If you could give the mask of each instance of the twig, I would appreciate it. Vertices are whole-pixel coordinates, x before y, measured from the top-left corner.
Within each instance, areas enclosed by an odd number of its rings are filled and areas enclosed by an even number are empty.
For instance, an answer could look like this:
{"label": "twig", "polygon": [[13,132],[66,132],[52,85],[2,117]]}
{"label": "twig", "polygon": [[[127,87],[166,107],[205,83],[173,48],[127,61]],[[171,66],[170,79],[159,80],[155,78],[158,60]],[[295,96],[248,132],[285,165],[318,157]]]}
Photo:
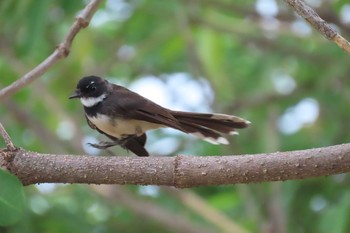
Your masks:
{"label": "twig", "polygon": [[73,40],[79,31],[83,28],[87,27],[93,15],[97,9],[99,4],[102,0],[92,0],[77,17],[63,41],[63,42],[59,44],[53,53],[37,66],[19,79],[14,82],[10,85],[0,90],[0,100],[3,100],[29,84],[42,75],[49,69],[59,61],[59,60],[68,56]]}
{"label": "twig", "polygon": [[11,151],[15,151],[17,149],[12,142],[10,137],[3,126],[1,122],[0,123],[0,133],[2,137],[3,137],[6,144],[8,150]]}
{"label": "twig", "polygon": [[346,51],[346,52],[350,54],[350,45],[349,41],[348,41],[340,35],[338,34],[331,40],[333,41],[340,47]]}
{"label": "twig", "polygon": [[294,11],[307,21],[325,37],[329,40],[334,42],[340,47],[348,53],[350,54],[350,44],[347,40],[337,33],[338,32],[334,29],[324,20],[309,6],[302,0],[285,0],[288,5],[294,9]]}
{"label": "twig", "polygon": [[[350,143],[328,147],[296,151],[234,156],[190,156],[156,157],[143,158],[137,157],[101,157],[43,154],[21,150],[12,152],[13,160],[6,168],[18,176],[24,185],[39,183],[78,183],[101,184],[126,184],[149,185],[162,185],[173,186],[181,188],[201,186],[278,181],[309,178],[350,172]],[[0,155],[0,164],[3,164],[2,158]]]}

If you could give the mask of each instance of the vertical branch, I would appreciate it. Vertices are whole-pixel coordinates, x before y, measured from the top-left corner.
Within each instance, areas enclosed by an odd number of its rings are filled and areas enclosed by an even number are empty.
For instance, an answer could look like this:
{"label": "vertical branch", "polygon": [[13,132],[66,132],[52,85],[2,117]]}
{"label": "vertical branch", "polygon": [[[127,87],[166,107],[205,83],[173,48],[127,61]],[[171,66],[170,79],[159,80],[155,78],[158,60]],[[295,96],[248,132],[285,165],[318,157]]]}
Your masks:
{"label": "vertical branch", "polygon": [[[274,183],[268,184],[270,189],[267,195],[266,201],[267,207],[267,225],[265,226],[268,230],[268,232],[275,233],[284,233],[287,231],[285,221],[286,217],[285,215],[285,211],[283,207],[282,192],[282,182],[276,182]],[[281,146],[279,133],[278,128],[276,122],[278,122],[278,118],[280,114],[278,110],[275,105],[271,105],[268,109],[269,114],[268,115],[268,121],[266,125],[266,128],[270,129],[268,135],[269,140],[266,144],[266,151],[279,151]]]}

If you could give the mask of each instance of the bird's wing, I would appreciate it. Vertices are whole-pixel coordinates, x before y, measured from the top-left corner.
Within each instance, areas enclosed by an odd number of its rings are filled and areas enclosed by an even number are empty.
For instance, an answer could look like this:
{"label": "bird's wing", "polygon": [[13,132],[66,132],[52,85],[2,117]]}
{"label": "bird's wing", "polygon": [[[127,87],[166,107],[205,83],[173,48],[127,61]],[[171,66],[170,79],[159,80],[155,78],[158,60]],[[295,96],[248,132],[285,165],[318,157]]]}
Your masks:
{"label": "bird's wing", "polygon": [[113,90],[110,95],[105,101],[104,105],[105,107],[104,111],[109,112],[114,112],[114,115],[122,117],[126,119],[132,119],[145,121],[174,128],[179,130],[183,130],[180,126],[178,120],[171,114],[171,110],[169,110],[145,98],[140,95],[125,88],[117,85],[113,85]]}
{"label": "bird's wing", "polygon": [[85,116],[86,120],[90,128],[96,130],[97,128],[88,118],[85,114]]}
{"label": "bird's wing", "polygon": [[[130,137],[123,140],[122,140],[120,145],[125,149],[132,151],[132,152],[138,156],[149,156],[149,154],[145,148],[145,145],[147,138],[146,134],[142,134],[142,135],[137,137],[135,136]],[[96,130],[100,133],[105,135],[114,141],[118,141],[120,140],[116,138],[108,134],[107,134],[99,129],[86,117],[86,120],[88,124],[92,129]]]}
{"label": "bird's wing", "polygon": [[117,138],[110,135],[106,133],[101,130],[90,121],[86,115],[85,116],[86,120],[90,128],[91,128],[98,131],[100,133],[106,136],[112,140],[114,141],[118,140]]}

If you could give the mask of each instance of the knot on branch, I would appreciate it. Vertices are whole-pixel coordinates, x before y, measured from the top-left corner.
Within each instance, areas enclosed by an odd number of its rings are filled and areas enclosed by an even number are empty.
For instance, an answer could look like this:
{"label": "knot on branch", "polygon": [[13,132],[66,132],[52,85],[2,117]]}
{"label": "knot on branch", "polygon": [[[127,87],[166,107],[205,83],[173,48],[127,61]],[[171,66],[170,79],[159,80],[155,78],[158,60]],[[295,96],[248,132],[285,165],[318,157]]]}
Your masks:
{"label": "knot on branch", "polygon": [[89,25],[89,21],[83,17],[81,16],[77,16],[76,19],[76,21],[80,27],[85,28]]}
{"label": "knot on branch", "polygon": [[13,149],[0,149],[0,157],[2,157],[2,160],[6,162],[5,164],[0,164],[2,166],[8,167],[7,165],[12,162],[15,156],[16,152],[20,150],[21,149],[16,147]]}
{"label": "knot on branch", "polygon": [[60,55],[60,56],[65,57],[67,57],[69,55],[70,51],[70,50],[66,44],[64,43],[60,43],[60,44],[56,46],[56,48],[58,51]]}
{"label": "knot on branch", "polygon": [[181,155],[177,155],[174,160],[174,172],[173,176],[174,178],[173,182],[173,186],[177,188],[184,188],[180,181],[181,181],[181,175],[182,177],[183,173],[180,168],[181,162],[183,158],[183,156]]}

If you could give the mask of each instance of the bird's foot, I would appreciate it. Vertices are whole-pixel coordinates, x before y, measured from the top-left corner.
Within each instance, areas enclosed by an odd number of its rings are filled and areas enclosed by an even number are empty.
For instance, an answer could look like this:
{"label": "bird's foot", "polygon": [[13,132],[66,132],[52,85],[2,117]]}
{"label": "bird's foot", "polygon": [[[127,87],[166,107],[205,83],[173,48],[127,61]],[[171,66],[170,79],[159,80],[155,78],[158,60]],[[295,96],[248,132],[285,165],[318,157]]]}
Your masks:
{"label": "bird's foot", "polygon": [[95,148],[100,149],[107,149],[107,148],[115,146],[120,145],[120,142],[116,141],[111,141],[109,142],[105,141],[101,141],[103,142],[99,142],[98,144],[90,143],[87,144]]}

